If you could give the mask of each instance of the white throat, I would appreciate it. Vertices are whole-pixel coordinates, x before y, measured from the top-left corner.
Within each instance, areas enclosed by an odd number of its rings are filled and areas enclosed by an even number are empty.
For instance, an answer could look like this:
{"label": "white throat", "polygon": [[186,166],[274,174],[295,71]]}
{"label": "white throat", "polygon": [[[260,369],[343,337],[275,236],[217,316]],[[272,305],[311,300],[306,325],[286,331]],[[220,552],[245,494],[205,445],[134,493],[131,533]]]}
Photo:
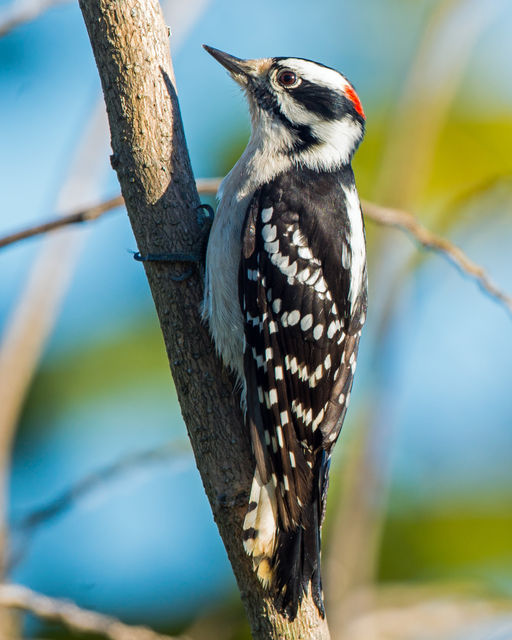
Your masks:
{"label": "white throat", "polygon": [[295,135],[283,122],[251,104],[252,132],[248,144],[242,155],[223,182],[217,197],[222,198],[226,193],[226,187],[230,183],[238,187],[238,199],[253,193],[258,187],[294,166],[304,167],[318,171],[334,171],[349,163],[362,135],[361,124],[348,117],[338,121],[327,121],[315,118],[306,123],[311,127],[312,134],[320,141],[312,147],[302,151],[294,151]]}

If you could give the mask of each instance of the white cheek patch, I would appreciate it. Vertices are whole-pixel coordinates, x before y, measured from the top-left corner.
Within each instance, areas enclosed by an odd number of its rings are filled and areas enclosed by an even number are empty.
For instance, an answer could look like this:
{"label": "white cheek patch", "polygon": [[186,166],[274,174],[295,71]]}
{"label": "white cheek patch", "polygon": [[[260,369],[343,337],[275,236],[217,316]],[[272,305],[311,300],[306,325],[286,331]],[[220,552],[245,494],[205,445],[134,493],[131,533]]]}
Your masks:
{"label": "white cheek patch", "polygon": [[337,161],[341,161],[341,163],[348,163],[355,148],[362,135],[362,128],[360,123],[347,116],[341,120],[329,121],[322,121],[311,125],[311,129],[314,136],[322,142],[324,148],[316,148],[313,153],[306,151],[303,156],[309,156],[312,163],[317,157],[318,169],[327,168]]}
{"label": "white cheek patch", "polygon": [[276,94],[276,98],[280,108],[285,117],[292,122],[298,124],[311,124],[311,120],[319,120],[305,108],[301,105],[288,93],[285,91]]}

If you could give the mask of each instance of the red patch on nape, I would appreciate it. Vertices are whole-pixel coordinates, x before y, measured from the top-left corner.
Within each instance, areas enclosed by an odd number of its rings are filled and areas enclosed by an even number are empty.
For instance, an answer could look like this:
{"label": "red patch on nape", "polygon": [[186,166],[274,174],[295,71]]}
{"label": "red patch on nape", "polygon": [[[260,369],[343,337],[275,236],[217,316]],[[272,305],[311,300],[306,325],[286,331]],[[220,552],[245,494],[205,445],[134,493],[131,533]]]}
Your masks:
{"label": "red patch on nape", "polygon": [[363,108],[360,100],[357,94],[352,86],[348,85],[345,90],[347,97],[352,101],[357,112],[365,119],[365,116]]}

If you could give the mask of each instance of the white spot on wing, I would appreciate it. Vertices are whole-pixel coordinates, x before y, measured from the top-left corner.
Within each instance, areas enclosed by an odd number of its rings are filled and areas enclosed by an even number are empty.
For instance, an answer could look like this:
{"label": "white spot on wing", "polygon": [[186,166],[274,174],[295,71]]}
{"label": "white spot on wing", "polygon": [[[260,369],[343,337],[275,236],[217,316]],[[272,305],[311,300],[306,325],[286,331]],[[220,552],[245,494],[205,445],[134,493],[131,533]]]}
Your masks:
{"label": "white spot on wing", "polygon": [[279,241],[278,239],[272,242],[265,242],[264,245],[265,250],[271,255],[277,253],[279,250]]}
{"label": "white spot on wing", "polygon": [[323,334],[324,329],[324,325],[322,324],[317,324],[314,329],[313,332],[313,336],[315,340],[320,340]]}
{"label": "white spot on wing", "polygon": [[289,358],[287,355],[285,358],[285,363],[286,367],[290,370],[292,374],[296,373],[298,369],[298,365],[296,357]]}
{"label": "white spot on wing", "polygon": [[308,278],[310,277],[311,273],[309,268],[306,268],[297,274],[297,278],[300,282],[305,283]]}
{"label": "white spot on wing", "polygon": [[332,321],[329,326],[327,332],[327,337],[330,339],[332,339],[335,334],[337,329],[337,325],[336,321]]}
{"label": "white spot on wing", "polygon": [[265,223],[269,222],[272,217],[273,212],[273,208],[271,207],[269,208],[263,208],[261,212],[262,222]]}
{"label": "white spot on wing", "polygon": [[313,285],[317,280],[321,274],[321,273],[320,269],[316,269],[313,273],[310,278],[308,278],[305,282],[305,284],[309,285]]}
{"label": "white spot on wing", "polygon": [[297,262],[289,263],[290,256],[284,255],[279,252],[272,254],[271,259],[272,263],[276,265],[284,275],[291,277],[295,276],[297,272]]}
{"label": "white spot on wing", "polygon": [[277,236],[277,229],[276,225],[271,225],[267,224],[263,226],[261,233],[264,241],[267,242],[271,242],[275,240]]}
{"label": "white spot on wing", "polygon": [[305,246],[306,242],[304,238],[304,237],[299,229],[298,229],[294,231],[292,238],[292,243],[300,247],[301,246]]}
{"label": "white spot on wing", "polygon": [[295,325],[299,322],[300,318],[300,311],[298,310],[294,310],[289,313],[288,318],[288,323],[291,327]]}
{"label": "white spot on wing", "polygon": [[314,287],[317,292],[321,293],[325,293],[327,290],[327,284],[324,278],[323,277],[317,281]]}
{"label": "white spot on wing", "polygon": [[313,318],[312,314],[306,314],[302,319],[300,323],[301,328],[304,332],[305,331],[309,330],[311,327],[313,322]]}
{"label": "white spot on wing", "polygon": [[323,420],[325,411],[322,409],[313,421],[312,424],[312,431],[314,432],[318,427],[322,421]]}
{"label": "white spot on wing", "polygon": [[281,267],[281,270],[284,275],[291,277],[295,276],[297,272],[298,266],[296,261],[295,261],[290,264],[290,265],[285,267]]}
{"label": "white spot on wing", "polygon": [[308,247],[299,247],[298,250],[298,256],[303,259],[308,260],[312,259],[313,258],[313,254],[310,248]]}

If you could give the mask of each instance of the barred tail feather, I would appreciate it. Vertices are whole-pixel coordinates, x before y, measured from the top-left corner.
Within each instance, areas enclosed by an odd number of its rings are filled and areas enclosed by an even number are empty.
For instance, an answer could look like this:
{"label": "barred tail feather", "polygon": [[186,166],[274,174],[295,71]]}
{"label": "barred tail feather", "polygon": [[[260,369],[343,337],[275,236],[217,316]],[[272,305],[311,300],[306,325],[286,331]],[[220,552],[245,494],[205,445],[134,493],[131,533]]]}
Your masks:
{"label": "barred tail feather", "polygon": [[270,482],[264,485],[258,469],[256,469],[252,485],[248,509],[243,525],[243,542],[246,553],[252,557],[253,565],[259,579],[266,588],[270,587],[272,583],[273,560],[276,549],[278,527],[277,522],[277,507],[274,484]]}
{"label": "barred tail feather", "polygon": [[320,529],[319,518],[320,510],[317,497],[304,508],[303,517],[303,524],[286,531],[280,528],[278,522],[278,511],[274,485],[272,481],[266,484],[262,480],[258,470],[256,469],[251,489],[249,506],[243,525],[243,542],[246,553],[252,558],[254,569],[264,588],[275,590],[277,606],[292,620],[296,617],[298,609],[304,595],[308,593],[311,586],[313,600],[323,617],[324,611],[320,569]]}

